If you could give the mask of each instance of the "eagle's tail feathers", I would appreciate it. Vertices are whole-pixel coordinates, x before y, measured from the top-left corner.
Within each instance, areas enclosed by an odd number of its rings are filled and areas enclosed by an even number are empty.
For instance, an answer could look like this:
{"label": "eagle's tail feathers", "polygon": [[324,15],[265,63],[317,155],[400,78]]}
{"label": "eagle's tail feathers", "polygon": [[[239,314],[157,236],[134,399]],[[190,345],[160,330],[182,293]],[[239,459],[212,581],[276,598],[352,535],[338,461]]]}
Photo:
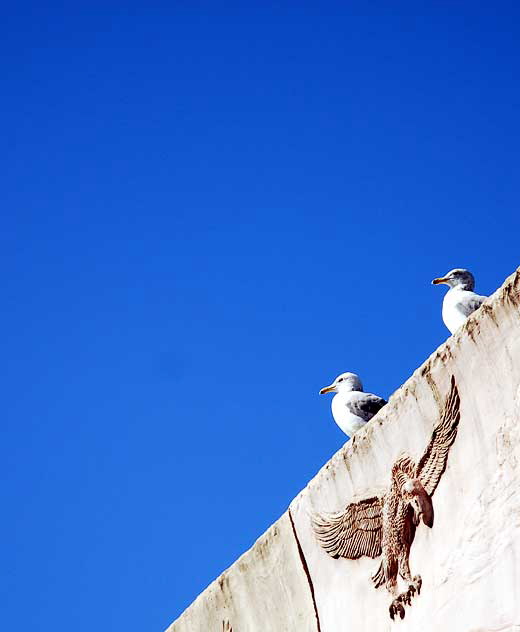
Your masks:
{"label": "eagle's tail feathers", "polygon": [[385,575],[383,567],[383,560],[382,560],[378,569],[376,573],[371,578],[374,583],[376,589],[380,587],[381,585],[385,583]]}

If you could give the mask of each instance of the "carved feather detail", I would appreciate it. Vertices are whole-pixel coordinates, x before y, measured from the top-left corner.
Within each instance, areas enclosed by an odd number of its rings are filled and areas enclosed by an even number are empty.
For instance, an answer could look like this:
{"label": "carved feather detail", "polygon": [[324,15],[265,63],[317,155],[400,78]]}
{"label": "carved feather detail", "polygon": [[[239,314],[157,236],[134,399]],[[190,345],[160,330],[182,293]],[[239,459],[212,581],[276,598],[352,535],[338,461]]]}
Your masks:
{"label": "carved feather detail", "polygon": [[432,496],[446,468],[449,450],[456,437],[460,415],[460,397],[453,375],[451,381],[451,389],[446,399],[440,421],[434,428],[431,439],[417,466],[416,475],[420,480],[427,493]]}
{"label": "carved feather detail", "polygon": [[374,558],[381,555],[382,525],[382,515],[383,499],[379,497],[372,497],[348,505],[344,511],[336,513],[324,514],[316,514],[313,518],[313,525],[316,536],[323,548],[334,558],[341,557],[356,559],[362,556],[368,556]]}

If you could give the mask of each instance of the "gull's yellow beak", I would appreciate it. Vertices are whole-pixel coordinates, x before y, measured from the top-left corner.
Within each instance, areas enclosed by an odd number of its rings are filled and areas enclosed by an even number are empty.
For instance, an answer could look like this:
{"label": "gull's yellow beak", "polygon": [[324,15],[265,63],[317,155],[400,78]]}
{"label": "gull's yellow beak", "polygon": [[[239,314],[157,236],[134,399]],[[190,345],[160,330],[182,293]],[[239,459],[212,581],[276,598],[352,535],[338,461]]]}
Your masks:
{"label": "gull's yellow beak", "polygon": [[436,278],[432,280],[432,284],[436,285],[439,284],[446,284],[448,283],[448,279],[446,277],[442,277],[440,278]]}
{"label": "gull's yellow beak", "polygon": [[323,388],[319,391],[319,394],[325,394],[334,391],[335,385],[333,384]]}

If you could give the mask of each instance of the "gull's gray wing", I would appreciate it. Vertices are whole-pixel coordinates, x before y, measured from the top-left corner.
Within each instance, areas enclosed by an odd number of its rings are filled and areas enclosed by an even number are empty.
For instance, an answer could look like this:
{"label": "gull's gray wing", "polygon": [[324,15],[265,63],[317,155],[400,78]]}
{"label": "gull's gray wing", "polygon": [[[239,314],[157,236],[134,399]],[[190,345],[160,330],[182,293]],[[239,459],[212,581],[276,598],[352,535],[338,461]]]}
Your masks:
{"label": "gull's gray wing", "polygon": [[482,304],[488,297],[475,294],[474,292],[467,292],[456,305],[456,309],[462,313],[466,317],[467,317],[482,305]]}
{"label": "gull's gray wing", "polygon": [[350,395],[346,405],[350,412],[367,422],[387,403],[383,398],[369,393],[359,392],[352,392]]}

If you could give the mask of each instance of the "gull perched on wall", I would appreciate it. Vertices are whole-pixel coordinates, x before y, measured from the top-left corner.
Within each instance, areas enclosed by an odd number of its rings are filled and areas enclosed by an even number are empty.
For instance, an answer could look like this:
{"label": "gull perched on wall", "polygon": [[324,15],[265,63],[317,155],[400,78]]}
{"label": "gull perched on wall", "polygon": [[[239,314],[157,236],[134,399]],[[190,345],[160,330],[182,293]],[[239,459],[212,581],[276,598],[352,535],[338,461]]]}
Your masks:
{"label": "gull perched on wall", "polygon": [[332,392],[336,393],[331,403],[332,414],[335,421],[342,431],[350,437],[368,422],[387,402],[379,396],[363,392],[363,387],[359,376],[350,372],[340,374],[330,385],[320,389],[320,395]]}
{"label": "gull perched on wall", "polygon": [[442,317],[445,324],[452,334],[464,323],[470,314],[480,307],[487,297],[479,295],[474,292],[475,281],[471,272],[465,269],[453,269],[443,277],[433,279],[432,284],[447,284],[450,288],[443,299]]}

